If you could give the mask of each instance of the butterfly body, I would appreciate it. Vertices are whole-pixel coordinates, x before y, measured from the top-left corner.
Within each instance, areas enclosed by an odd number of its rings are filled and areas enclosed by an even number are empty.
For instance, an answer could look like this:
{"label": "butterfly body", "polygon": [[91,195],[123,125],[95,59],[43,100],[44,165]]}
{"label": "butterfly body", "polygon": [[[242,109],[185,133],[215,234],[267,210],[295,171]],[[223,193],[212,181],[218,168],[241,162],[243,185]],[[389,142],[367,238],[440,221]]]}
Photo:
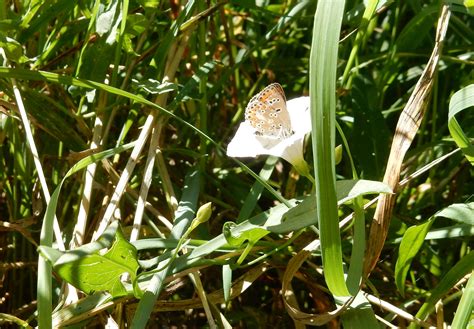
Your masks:
{"label": "butterfly body", "polygon": [[290,117],[286,105],[286,98],[283,90],[280,84],[274,83],[265,88],[253,97],[252,97],[245,110],[245,119],[255,130],[257,135],[280,138],[286,138],[293,134]]}

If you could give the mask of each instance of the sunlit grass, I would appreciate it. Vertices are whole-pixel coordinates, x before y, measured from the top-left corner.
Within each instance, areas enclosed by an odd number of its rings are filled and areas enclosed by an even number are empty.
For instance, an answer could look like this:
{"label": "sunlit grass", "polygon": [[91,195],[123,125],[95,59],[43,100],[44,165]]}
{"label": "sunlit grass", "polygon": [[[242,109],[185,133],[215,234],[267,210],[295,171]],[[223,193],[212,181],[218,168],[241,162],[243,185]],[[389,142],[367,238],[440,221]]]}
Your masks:
{"label": "sunlit grass", "polygon": [[[472,286],[472,228],[474,183],[472,165],[472,46],[474,21],[462,4],[454,3],[442,8],[438,2],[382,3],[317,2],[196,2],[115,1],[3,2],[0,6],[0,210],[2,265],[0,323],[44,328],[61,325],[104,326],[106,322],[138,329],[147,326],[237,327],[300,327],[303,323],[333,326],[390,325],[402,327],[448,324],[465,327],[472,311],[472,299],[463,297],[462,288]],[[226,155],[227,146],[242,120],[249,99],[271,82],[280,82],[288,99],[310,95],[313,130],[306,138],[301,169],[278,157],[232,158]],[[140,271],[119,276],[126,285],[102,290],[110,282],[120,282],[115,274],[109,281],[108,274],[131,270],[120,262],[138,251]],[[383,218],[383,226],[373,221],[377,193],[383,193],[375,218]],[[335,147],[343,144],[342,161],[336,165]],[[90,260],[100,260],[86,272],[83,266]],[[405,113],[418,113],[420,125],[415,117],[404,118]],[[118,219],[125,241],[115,230]],[[445,36],[440,30],[441,22],[448,23]]]}

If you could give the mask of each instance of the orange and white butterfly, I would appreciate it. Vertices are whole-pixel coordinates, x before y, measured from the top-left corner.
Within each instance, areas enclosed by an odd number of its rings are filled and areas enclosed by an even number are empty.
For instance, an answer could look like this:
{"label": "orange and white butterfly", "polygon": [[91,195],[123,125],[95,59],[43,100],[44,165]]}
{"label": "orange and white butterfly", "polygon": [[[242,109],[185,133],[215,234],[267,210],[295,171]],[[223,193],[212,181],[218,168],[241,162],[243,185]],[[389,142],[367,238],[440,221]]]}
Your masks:
{"label": "orange and white butterfly", "polygon": [[280,84],[276,83],[272,83],[265,88],[253,97],[252,97],[247,106],[245,112],[245,121],[249,122],[251,126],[255,129],[257,135],[275,137],[281,139],[285,139],[293,134],[290,117],[287,108],[285,94]]}

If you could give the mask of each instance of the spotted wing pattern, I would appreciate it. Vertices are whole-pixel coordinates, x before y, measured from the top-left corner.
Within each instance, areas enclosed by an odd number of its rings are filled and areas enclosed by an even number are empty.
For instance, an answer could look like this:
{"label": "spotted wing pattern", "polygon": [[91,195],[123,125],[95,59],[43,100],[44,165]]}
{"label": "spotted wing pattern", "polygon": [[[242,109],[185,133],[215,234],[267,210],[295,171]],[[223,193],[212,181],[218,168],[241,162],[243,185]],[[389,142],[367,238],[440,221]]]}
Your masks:
{"label": "spotted wing pattern", "polygon": [[291,122],[286,105],[286,100],[284,92],[280,84],[274,83],[265,88],[251,99],[246,108],[245,113],[245,120],[249,122],[259,135],[276,137],[281,138],[286,138],[292,134]]}

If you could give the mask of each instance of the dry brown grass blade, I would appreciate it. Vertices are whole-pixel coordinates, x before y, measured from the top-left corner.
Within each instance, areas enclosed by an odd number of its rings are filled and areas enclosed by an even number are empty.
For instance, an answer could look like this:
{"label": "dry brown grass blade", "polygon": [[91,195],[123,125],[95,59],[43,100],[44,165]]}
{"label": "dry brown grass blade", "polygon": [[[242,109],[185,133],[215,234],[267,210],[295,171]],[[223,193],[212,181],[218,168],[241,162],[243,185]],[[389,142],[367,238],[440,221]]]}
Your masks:
{"label": "dry brown grass blade", "polygon": [[[400,172],[405,155],[411,144],[418,130],[422,120],[430,98],[430,94],[434,83],[434,79],[442,49],[442,41],[444,40],[450,16],[450,12],[447,5],[443,5],[440,16],[439,16],[436,35],[436,42],[430,58],[415,88],[399,118],[396,128],[395,135],[393,140],[384,178],[384,182],[390,186],[395,192],[400,178]],[[396,194],[382,194],[379,199],[372,224],[370,230],[370,237],[368,244],[364,269],[364,273],[368,276],[376,264],[384,244],[387,234],[392,214],[393,207],[396,199]]]}

